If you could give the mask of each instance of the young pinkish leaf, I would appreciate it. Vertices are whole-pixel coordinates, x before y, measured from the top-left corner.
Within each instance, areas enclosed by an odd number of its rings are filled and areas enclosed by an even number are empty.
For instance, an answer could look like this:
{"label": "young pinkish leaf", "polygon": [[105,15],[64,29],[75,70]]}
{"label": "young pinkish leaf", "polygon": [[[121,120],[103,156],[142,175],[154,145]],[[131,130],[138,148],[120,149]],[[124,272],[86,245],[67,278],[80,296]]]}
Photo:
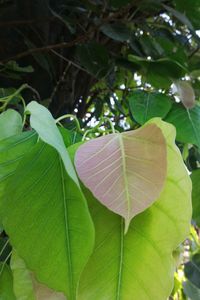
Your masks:
{"label": "young pinkish leaf", "polygon": [[80,146],[76,153],[75,160],[76,169],[81,180],[92,192],[97,199],[108,208],[114,212],[122,216],[125,220],[125,233],[128,229],[129,223],[134,216],[144,211],[158,198],[163,187],[166,175],[166,142],[160,129],[154,124],[149,124],[139,129],[132,131],[107,135],[90,141]]}

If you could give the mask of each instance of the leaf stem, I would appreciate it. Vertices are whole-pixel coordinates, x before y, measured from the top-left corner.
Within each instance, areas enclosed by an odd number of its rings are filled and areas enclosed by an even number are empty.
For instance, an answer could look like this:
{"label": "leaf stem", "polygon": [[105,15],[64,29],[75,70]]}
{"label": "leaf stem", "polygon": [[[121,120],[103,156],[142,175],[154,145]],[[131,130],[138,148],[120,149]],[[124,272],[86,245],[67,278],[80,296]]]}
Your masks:
{"label": "leaf stem", "polygon": [[76,122],[76,126],[78,130],[78,131],[82,133],[82,131],[80,125],[80,124],[77,117],[74,115],[70,114],[66,114],[56,119],[56,123],[60,123],[61,120],[68,118],[72,119]]}

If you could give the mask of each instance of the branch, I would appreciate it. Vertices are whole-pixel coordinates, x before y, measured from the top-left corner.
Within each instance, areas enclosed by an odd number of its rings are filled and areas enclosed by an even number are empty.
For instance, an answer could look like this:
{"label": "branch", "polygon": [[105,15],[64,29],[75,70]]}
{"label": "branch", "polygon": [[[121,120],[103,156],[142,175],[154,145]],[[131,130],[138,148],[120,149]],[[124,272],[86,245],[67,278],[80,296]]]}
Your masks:
{"label": "branch", "polygon": [[0,22],[0,27],[13,27],[18,26],[31,25],[37,23],[41,23],[54,21],[58,19],[54,15],[53,17],[43,18],[39,19],[38,17],[38,19],[22,20],[16,20],[4,22]]}
{"label": "branch", "polygon": [[88,34],[86,35],[82,35],[70,42],[63,42],[56,44],[49,45],[37,48],[30,49],[26,51],[20,53],[12,57],[5,59],[1,61],[0,62],[1,63],[5,63],[11,60],[16,60],[26,56],[31,55],[36,53],[47,52],[51,51],[54,49],[65,48],[69,48],[77,44],[78,43],[85,41],[88,39]]}

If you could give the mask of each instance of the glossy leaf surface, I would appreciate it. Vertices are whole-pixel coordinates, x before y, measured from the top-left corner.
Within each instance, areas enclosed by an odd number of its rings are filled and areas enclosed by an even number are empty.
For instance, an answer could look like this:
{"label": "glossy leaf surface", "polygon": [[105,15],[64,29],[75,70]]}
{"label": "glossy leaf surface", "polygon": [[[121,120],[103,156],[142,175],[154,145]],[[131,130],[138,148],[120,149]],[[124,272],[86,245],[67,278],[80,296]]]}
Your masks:
{"label": "glossy leaf surface", "polygon": [[76,154],[75,161],[76,170],[81,180],[92,192],[99,201],[111,210],[122,216],[125,220],[125,231],[127,231],[129,223],[133,217],[148,208],[158,197],[164,185],[166,173],[166,147],[165,140],[160,129],[155,124],[151,124],[139,129],[127,132],[112,134],[91,140],[80,146]]}
{"label": "glossy leaf surface", "polygon": [[[17,168],[13,177],[8,184],[5,198],[2,205],[3,225],[10,238],[12,244],[23,259],[30,270],[35,272],[37,279],[51,288],[66,294],[68,300],[72,300],[76,299],[76,290],[80,275],[88,258],[92,251],[94,238],[93,226],[84,197],[80,190],[71,178],[66,174],[61,158],[55,149],[48,145],[40,142],[29,152]],[[32,237],[27,240],[27,236]]]}
{"label": "glossy leaf surface", "polygon": [[[175,266],[175,262],[172,253],[177,247],[186,237],[189,232],[191,213],[191,183],[185,167],[180,153],[174,142],[175,138],[175,131],[174,127],[157,119],[150,121],[160,127],[167,142],[167,177],[163,191],[155,203],[149,208],[134,218],[131,223],[127,234],[124,237],[123,225],[123,221],[121,217],[114,214],[98,202],[89,191],[86,191],[86,196],[88,200],[91,213],[95,224],[96,236],[95,249],[81,277],[78,300],[94,300],[111,299],[124,300],[137,299],[144,300],[148,299],[159,300],[167,299],[173,287],[173,282]],[[70,151],[75,151],[75,145]]]}

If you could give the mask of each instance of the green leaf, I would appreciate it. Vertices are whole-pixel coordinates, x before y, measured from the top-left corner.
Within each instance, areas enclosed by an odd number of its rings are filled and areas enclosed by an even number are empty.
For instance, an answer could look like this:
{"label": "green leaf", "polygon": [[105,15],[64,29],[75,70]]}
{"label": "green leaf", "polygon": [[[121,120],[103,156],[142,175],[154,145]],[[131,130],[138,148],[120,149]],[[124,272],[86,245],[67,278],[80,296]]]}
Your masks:
{"label": "green leaf", "polygon": [[[10,178],[14,173],[20,161],[23,157],[36,142],[37,140],[37,134],[34,132],[28,131],[30,132],[24,132],[18,135],[14,136],[11,137],[0,142],[0,208],[1,206],[1,201],[2,201],[4,196],[3,196],[6,185]],[[0,212],[1,214],[1,209]]]}
{"label": "green leaf", "polygon": [[184,15],[187,16],[187,17],[196,29],[200,29],[200,5],[199,0],[189,0],[191,1],[183,0],[175,0],[176,7],[179,11],[183,12]]}
{"label": "green leaf", "polygon": [[1,262],[0,267],[1,272],[0,277],[0,299],[3,300],[16,300],[13,290],[13,281],[12,274],[10,269],[7,265],[3,265]]}
{"label": "green leaf", "polygon": [[109,61],[109,56],[107,51],[105,47],[100,44],[93,42],[91,42],[91,43],[79,45],[77,48],[77,55],[79,60],[81,64],[86,70],[97,78],[101,78],[106,76],[109,72],[111,64]]}
{"label": "green leaf", "polygon": [[142,91],[136,91],[131,93],[128,99],[130,108],[130,111],[133,117],[139,124],[143,124],[147,121],[154,117],[159,117],[164,118],[167,114],[171,108],[172,104],[172,103],[169,97],[164,94],[157,93],[153,93]]}
{"label": "green leaf", "polygon": [[81,273],[92,251],[94,238],[93,226],[83,194],[72,179],[65,171],[62,161],[57,151],[52,147],[42,142],[40,142],[32,148],[17,168],[13,177],[8,183],[5,198],[3,201],[1,210],[3,217],[3,225],[10,238],[11,243],[16,250],[19,256],[23,258],[27,266],[30,270],[35,272],[36,278],[50,288],[62,292],[66,295],[68,300],[75,300],[78,281]]}
{"label": "green leaf", "polygon": [[45,285],[38,283],[34,277],[34,274],[27,269],[25,264],[23,260],[18,256],[16,251],[13,251],[11,259],[11,268],[13,275],[13,287],[17,300],[23,299],[24,300],[66,300],[66,299],[62,293],[59,293],[52,290],[46,287]]}
{"label": "green leaf", "polygon": [[23,127],[21,115],[16,111],[11,109],[9,109],[4,112],[0,114],[0,140],[2,140],[9,137],[13,135],[18,135],[16,134],[21,133]]}
{"label": "green leaf", "polygon": [[[154,124],[150,124],[138,129],[126,132],[111,134],[100,137],[89,141],[80,146],[76,153],[75,160],[75,164],[76,170],[80,179],[92,192],[97,199],[110,210],[122,216],[125,220],[125,232],[127,232],[130,221],[136,216],[151,206],[160,194],[163,188],[167,172],[166,149],[165,139],[160,129]],[[142,191],[148,189],[148,195]]]}
{"label": "green leaf", "polygon": [[193,255],[190,261],[185,264],[184,269],[185,275],[188,280],[198,288],[200,288],[200,253],[197,253]]}
{"label": "green leaf", "polygon": [[194,108],[190,109],[186,109],[182,104],[174,103],[171,110],[167,116],[165,120],[175,126],[177,131],[177,140],[184,143],[191,143],[196,145],[200,148],[200,106],[197,104]]}
{"label": "green leaf", "polygon": [[185,293],[187,297],[189,297],[190,300],[199,300],[200,298],[200,289],[196,288],[190,281],[187,281],[183,283],[184,293]]}
{"label": "green leaf", "polygon": [[199,169],[197,170],[192,171],[191,177],[192,183],[192,199],[193,215],[193,219],[200,228],[200,169]]}
{"label": "green leaf", "polygon": [[19,64],[15,61],[9,61],[9,62],[5,64],[5,68],[9,70],[21,73],[30,73],[34,72],[34,70],[32,66],[28,66],[24,67],[19,66]]}
{"label": "green leaf", "polygon": [[[148,209],[134,218],[130,225],[128,233],[124,236],[122,218],[112,213],[99,203],[94,198],[88,190],[85,194],[89,202],[90,211],[94,221],[96,233],[95,244],[95,248],[91,257],[81,277],[78,300],[84,300],[121,299],[125,300],[136,299],[144,300],[148,299],[159,300],[167,299],[173,287],[173,283],[175,264],[172,254],[177,247],[186,237],[189,232],[191,213],[191,183],[185,167],[180,153],[174,142],[175,138],[175,131],[174,127],[158,119],[154,119],[150,122],[160,127],[166,139],[167,145],[167,151],[168,173],[164,188],[160,196],[154,204]],[[71,147],[71,152],[76,151],[76,145]]]}
{"label": "green leaf", "polygon": [[122,23],[114,23],[110,24],[106,24],[101,26],[101,28],[100,28],[103,33],[114,40],[121,42],[124,42],[130,39],[131,33],[130,29],[124,24]]}
{"label": "green leaf", "polygon": [[78,186],[79,186],[79,182],[72,163],[67,150],[64,143],[62,136],[57,127],[55,121],[52,116],[50,112],[43,106],[39,104],[35,101],[32,101],[27,105],[26,112],[29,112],[31,114],[30,121],[31,127],[35,129],[39,135],[39,136],[42,140],[56,149],[60,155],[63,161],[66,171]]}
{"label": "green leaf", "polygon": [[[176,10],[173,8],[169,6],[163,4],[163,7],[170,13],[179,20],[182,24],[186,25],[190,30],[193,30],[193,27],[190,21],[185,14],[181,13],[180,11]],[[181,2],[181,3],[185,2],[188,0],[184,0],[182,1]],[[189,5],[191,5],[190,3]],[[182,7],[182,4],[181,5]]]}

